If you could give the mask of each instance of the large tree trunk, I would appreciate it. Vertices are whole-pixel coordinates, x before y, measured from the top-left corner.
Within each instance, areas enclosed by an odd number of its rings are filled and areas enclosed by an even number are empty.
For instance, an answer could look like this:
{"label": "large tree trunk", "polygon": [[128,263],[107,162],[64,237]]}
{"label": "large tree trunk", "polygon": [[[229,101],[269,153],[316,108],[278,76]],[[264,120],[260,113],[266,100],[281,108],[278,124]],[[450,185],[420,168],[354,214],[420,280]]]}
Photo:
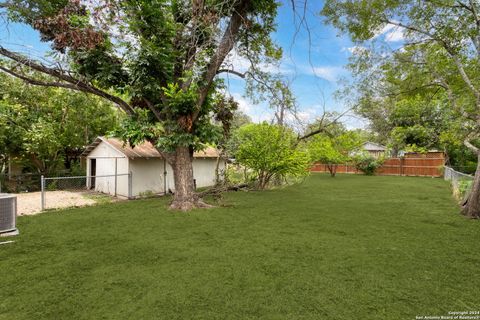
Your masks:
{"label": "large tree trunk", "polygon": [[174,209],[186,211],[196,207],[196,200],[194,187],[194,183],[192,159],[193,158],[188,147],[176,147],[174,159],[171,164],[173,169],[175,190],[174,197],[170,207]]}
{"label": "large tree trunk", "polygon": [[211,207],[204,203],[198,196],[195,191],[193,171],[193,162],[192,164],[193,156],[188,147],[176,147],[175,154],[173,161],[170,163],[173,169],[175,190],[173,200],[170,206],[171,209],[185,211],[195,208],[200,208]]}
{"label": "large tree trunk", "polygon": [[468,217],[473,218],[480,218],[480,153],[478,153],[477,160],[478,161],[474,179],[471,192],[462,210],[462,214]]}

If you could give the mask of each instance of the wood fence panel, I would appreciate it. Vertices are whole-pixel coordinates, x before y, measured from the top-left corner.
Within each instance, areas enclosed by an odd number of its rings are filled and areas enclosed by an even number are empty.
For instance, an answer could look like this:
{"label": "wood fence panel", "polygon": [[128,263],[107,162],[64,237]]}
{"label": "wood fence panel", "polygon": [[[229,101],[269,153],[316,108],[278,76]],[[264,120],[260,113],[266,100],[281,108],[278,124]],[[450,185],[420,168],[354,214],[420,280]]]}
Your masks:
{"label": "wood fence panel", "polygon": [[[391,175],[414,176],[440,177],[443,175],[442,168],[445,162],[443,154],[434,153],[435,157],[426,155],[419,157],[413,157],[411,156],[403,158],[392,158],[386,159],[382,166],[377,170],[376,174],[381,175]],[[352,164],[343,164],[337,166],[337,173],[358,173],[358,170]],[[318,163],[312,166],[311,171],[314,172],[328,172],[327,165]]]}

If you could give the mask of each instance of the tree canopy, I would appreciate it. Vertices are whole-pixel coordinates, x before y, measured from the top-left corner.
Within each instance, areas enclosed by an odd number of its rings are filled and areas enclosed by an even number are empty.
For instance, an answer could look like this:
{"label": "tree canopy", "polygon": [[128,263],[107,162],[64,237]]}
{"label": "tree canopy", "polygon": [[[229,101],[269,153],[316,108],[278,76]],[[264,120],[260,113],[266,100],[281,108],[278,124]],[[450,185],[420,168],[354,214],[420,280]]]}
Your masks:
{"label": "tree canopy", "polygon": [[[228,113],[224,109],[232,104],[220,103],[226,99],[219,91],[222,82],[218,75],[224,73],[234,74],[252,82],[265,74],[254,66],[279,60],[282,53],[269,36],[275,29],[274,20],[279,2],[272,0],[173,0],[140,1],[120,0],[106,0],[91,2],[74,0],[36,1],[7,0],[1,5],[8,10],[10,20],[27,24],[40,32],[42,40],[50,43],[58,58],[56,66],[52,67],[0,46],[0,54],[13,62],[52,76],[56,80],[47,82],[5,65],[1,66],[2,70],[32,84],[44,86],[57,86],[90,93],[111,101],[128,115],[127,122],[121,127],[126,130],[122,135],[132,146],[148,139],[173,167],[176,190],[172,208],[186,210],[203,204],[194,193],[193,184],[192,154],[195,149],[201,149],[205,144],[215,142],[220,134],[212,120]],[[252,67],[245,74],[237,71],[228,56],[233,52],[251,62]]]}
{"label": "tree canopy", "polygon": [[[480,150],[478,146],[478,139],[480,135],[480,84],[478,60],[480,56],[480,4],[476,1],[457,0],[435,1],[385,1],[377,0],[341,1],[327,0],[322,12],[330,23],[337,27],[340,31],[347,33],[361,46],[352,68],[361,79],[359,100],[363,102],[385,103],[385,94],[401,94],[401,100],[392,102],[398,106],[405,104],[415,107],[415,96],[406,97],[403,93],[416,92],[423,103],[433,96],[437,104],[447,104],[449,108],[439,107],[445,111],[441,118],[448,119],[450,128],[458,127],[458,131],[454,133],[480,160]],[[480,217],[480,167],[477,167],[475,181],[471,194],[463,211],[468,217]],[[403,35],[403,46],[397,50],[385,50],[378,39],[386,26],[397,28]],[[409,135],[419,141],[430,132],[428,126],[418,125],[396,129],[397,140],[408,141]],[[449,129],[444,137],[453,135]],[[392,87],[396,88],[396,93],[391,91]],[[377,81],[378,78],[386,81]]]}
{"label": "tree canopy", "polygon": [[42,174],[48,175],[59,169],[70,166],[72,158],[77,160],[84,147],[96,137],[107,133],[115,129],[119,116],[112,104],[95,97],[58,88],[42,88],[29,86],[18,80],[0,73],[0,154],[20,160],[26,168]]}
{"label": "tree canopy", "polygon": [[336,130],[336,132],[331,132],[317,135],[310,139],[307,146],[312,162],[319,162],[327,165],[327,167],[332,177],[336,175],[337,165],[346,163],[352,159],[354,151],[360,148],[363,141],[357,132],[343,129],[344,130]]}

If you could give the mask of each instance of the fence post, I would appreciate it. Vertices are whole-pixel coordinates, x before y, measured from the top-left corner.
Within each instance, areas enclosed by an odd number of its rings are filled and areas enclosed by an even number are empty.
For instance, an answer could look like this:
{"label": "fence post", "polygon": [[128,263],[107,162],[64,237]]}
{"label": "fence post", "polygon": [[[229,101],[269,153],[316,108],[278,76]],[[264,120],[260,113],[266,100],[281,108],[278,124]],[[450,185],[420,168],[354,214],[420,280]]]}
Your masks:
{"label": "fence post", "polygon": [[164,194],[165,196],[167,193],[167,172],[166,161],[165,159],[163,160],[164,164],[163,180]]}
{"label": "fence post", "polygon": [[117,168],[117,158],[115,158],[115,169],[114,186],[114,196],[117,197],[117,173],[118,175]]}
{"label": "fence post", "polygon": [[131,170],[128,174],[128,199],[132,199],[132,173]]}
{"label": "fence post", "polygon": [[44,211],[45,209],[45,179],[43,175],[41,175],[41,211]]}

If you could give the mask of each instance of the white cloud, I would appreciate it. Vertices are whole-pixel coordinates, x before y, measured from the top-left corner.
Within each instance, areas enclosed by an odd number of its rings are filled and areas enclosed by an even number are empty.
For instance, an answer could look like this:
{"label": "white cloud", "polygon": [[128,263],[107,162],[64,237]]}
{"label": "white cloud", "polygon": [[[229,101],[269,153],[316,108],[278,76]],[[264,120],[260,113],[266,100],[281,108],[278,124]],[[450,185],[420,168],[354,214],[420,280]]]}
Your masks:
{"label": "white cloud", "polygon": [[388,24],[382,28],[378,30],[375,32],[374,33],[373,39],[377,38],[389,32],[396,27],[394,26],[396,25]]}
{"label": "white cloud", "polygon": [[256,114],[252,115],[251,116],[253,122],[260,123],[265,121],[267,122],[271,122],[274,117],[274,115],[273,111],[269,111],[263,111]]}
{"label": "white cloud", "polygon": [[298,110],[296,114],[296,116],[292,113],[287,113],[286,118],[287,122],[292,123],[296,123],[294,122],[300,121],[302,124],[311,123],[318,117],[318,110],[312,108],[308,108],[304,110]]}
{"label": "white cloud", "polygon": [[[376,31],[373,37],[373,39],[383,36],[384,36],[384,40],[388,42],[395,42],[402,41],[404,38],[403,30],[399,27],[397,25],[391,24],[387,24],[382,28]],[[395,22],[397,21],[392,21]]]}
{"label": "white cloud", "polygon": [[[221,68],[226,68],[234,70],[243,73],[249,69],[251,65],[250,61],[244,57],[240,56],[234,48],[227,56]],[[274,64],[260,63],[257,67],[264,72],[286,74],[290,74],[294,73],[294,67],[283,58],[278,64]]]}
{"label": "white cloud", "polygon": [[243,72],[247,71],[250,67],[250,63],[249,60],[237,54],[236,50],[232,50],[227,56],[222,66],[222,67],[232,69],[239,72]]}
{"label": "white cloud", "polygon": [[246,114],[251,118],[253,122],[259,123],[265,121],[270,122],[274,116],[274,112],[266,106],[262,105],[254,105],[239,93],[237,92],[229,93],[239,105],[239,110]]}
{"label": "white cloud", "polygon": [[403,30],[396,28],[396,29],[390,32],[385,35],[385,41],[390,42],[394,42],[403,41],[404,39],[404,37]]}
{"label": "white cloud", "polygon": [[250,116],[250,114],[252,111],[252,106],[241,94],[237,93],[232,93],[231,95],[238,104],[239,106],[239,110],[246,114]]}
{"label": "white cloud", "polygon": [[344,52],[348,51],[350,54],[355,55],[359,55],[364,52],[368,50],[366,47],[362,46],[353,46],[351,47],[344,47],[340,50],[343,52]]}
{"label": "white cloud", "polygon": [[347,128],[347,129],[352,130],[359,129],[363,129],[367,128],[368,124],[367,120],[357,117],[345,117],[342,122]]}
{"label": "white cloud", "polygon": [[310,74],[314,75],[330,82],[336,82],[339,78],[345,71],[343,68],[335,66],[318,66],[320,67],[316,67],[310,68]]}

